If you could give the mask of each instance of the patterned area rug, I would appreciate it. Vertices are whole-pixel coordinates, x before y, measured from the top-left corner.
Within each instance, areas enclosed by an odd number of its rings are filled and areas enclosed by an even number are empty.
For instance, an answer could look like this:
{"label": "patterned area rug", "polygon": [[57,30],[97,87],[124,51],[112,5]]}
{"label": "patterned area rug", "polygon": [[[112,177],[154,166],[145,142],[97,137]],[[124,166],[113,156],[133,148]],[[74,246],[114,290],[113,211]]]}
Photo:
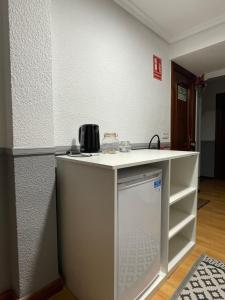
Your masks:
{"label": "patterned area rug", "polygon": [[199,260],[195,264],[190,271],[176,292],[170,300],[225,300],[225,263],[209,257],[207,256],[201,256]]}

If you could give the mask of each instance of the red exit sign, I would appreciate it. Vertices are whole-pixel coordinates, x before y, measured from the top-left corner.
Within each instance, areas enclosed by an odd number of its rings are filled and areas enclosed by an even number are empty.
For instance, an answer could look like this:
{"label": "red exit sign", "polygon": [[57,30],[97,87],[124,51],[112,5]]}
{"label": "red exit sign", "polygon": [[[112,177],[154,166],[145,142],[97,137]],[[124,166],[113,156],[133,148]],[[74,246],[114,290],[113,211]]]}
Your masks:
{"label": "red exit sign", "polygon": [[162,59],[159,57],[155,55],[153,55],[153,77],[158,80],[162,80]]}

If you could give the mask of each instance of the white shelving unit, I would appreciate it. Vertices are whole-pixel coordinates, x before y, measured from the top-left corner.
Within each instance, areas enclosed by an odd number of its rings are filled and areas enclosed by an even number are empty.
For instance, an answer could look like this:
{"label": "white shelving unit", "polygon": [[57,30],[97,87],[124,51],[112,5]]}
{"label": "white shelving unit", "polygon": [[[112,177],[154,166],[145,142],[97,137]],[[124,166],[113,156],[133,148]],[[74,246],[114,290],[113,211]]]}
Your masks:
{"label": "white shelving unit", "polygon": [[168,271],[170,272],[177,264],[190,250],[195,245],[195,241],[197,206],[197,169],[198,169],[197,165],[198,161],[196,157],[188,157],[171,160],[170,177],[170,188],[169,211],[169,224],[168,239],[169,243],[168,258]]}
{"label": "white shelving unit", "polygon": [[118,285],[117,281],[119,268],[118,239],[118,177],[122,168],[129,172],[133,167],[142,169],[144,165],[162,170],[161,228],[160,272],[154,282],[148,284],[137,300],[146,300],[163,282],[195,244],[196,236],[197,192],[198,166],[198,154],[193,152],[158,150],[137,150],[126,154],[120,153],[113,155],[103,155],[88,157],[71,157],[65,156],[57,157],[57,177],[60,218],[60,230],[62,245],[62,267],[67,286],[74,294],[78,298],[82,300],[118,300]]}

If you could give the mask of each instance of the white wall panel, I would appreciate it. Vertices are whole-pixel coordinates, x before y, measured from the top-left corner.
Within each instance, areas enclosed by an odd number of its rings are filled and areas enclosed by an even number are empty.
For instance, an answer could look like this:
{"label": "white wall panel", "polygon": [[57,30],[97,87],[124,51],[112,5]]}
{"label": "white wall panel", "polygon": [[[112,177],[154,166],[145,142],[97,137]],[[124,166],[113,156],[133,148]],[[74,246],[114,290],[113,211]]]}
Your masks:
{"label": "white wall panel", "polygon": [[[81,124],[88,123],[96,123],[100,125],[101,134],[108,131],[117,131],[121,140],[127,139],[133,142],[147,142],[154,133],[162,134],[164,132],[170,133],[170,66],[168,44],[140,23],[111,0],[52,0],[53,84],[54,113],[55,131],[55,142],[56,146],[70,145],[73,139],[77,137],[78,129]],[[152,70],[153,54],[159,55],[163,62],[163,81],[153,79]]]}

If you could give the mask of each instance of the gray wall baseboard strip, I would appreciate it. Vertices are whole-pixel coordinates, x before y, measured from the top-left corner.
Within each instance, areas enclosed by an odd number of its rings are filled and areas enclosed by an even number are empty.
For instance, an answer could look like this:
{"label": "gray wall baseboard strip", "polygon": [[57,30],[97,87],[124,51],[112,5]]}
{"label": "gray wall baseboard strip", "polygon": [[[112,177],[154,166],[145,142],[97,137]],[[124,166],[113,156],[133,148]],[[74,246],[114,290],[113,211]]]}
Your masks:
{"label": "gray wall baseboard strip", "polygon": [[3,153],[14,157],[27,156],[33,156],[50,155],[54,155],[56,151],[56,148],[54,147],[47,147],[43,148],[16,148],[10,149],[6,148],[2,150]]}
{"label": "gray wall baseboard strip", "polygon": [[[149,143],[134,143],[132,144],[132,148],[133,150],[144,149],[148,149]],[[170,142],[161,142],[161,147],[169,149],[171,145]],[[151,146],[152,149],[156,149],[157,147],[157,143],[152,143]]]}
{"label": "gray wall baseboard strip", "polygon": [[[72,146],[58,146],[57,145],[55,154],[58,155],[62,155],[66,154],[66,152],[70,151],[72,149],[79,150],[79,146],[74,146],[74,145]],[[143,149],[147,149],[149,144],[150,143],[132,143],[132,149],[134,150]],[[161,146],[166,149],[170,149],[171,143],[169,142],[161,142]],[[157,143],[152,143],[151,149],[152,147],[153,149],[157,147]]]}
{"label": "gray wall baseboard strip", "polygon": [[4,155],[6,154],[14,157],[25,156],[33,156],[50,155],[54,155],[56,152],[56,148],[54,147],[45,147],[41,148],[12,148],[14,149],[6,148],[0,148],[0,155]]}
{"label": "gray wall baseboard strip", "polygon": [[[76,146],[57,146],[56,148],[55,155],[63,155],[65,154],[73,148]],[[76,147],[77,149],[77,146]]]}
{"label": "gray wall baseboard strip", "polygon": [[7,148],[0,148],[0,155],[4,155],[6,154],[14,157],[27,156],[33,156],[52,155],[60,155],[64,154],[71,149],[71,146],[61,146],[57,147],[52,147],[34,148],[15,148],[11,149]]}
{"label": "gray wall baseboard strip", "polygon": [[[0,148],[0,155],[4,155],[5,154],[10,155],[14,157],[27,156],[31,156],[52,155],[63,155],[67,153],[69,151],[74,148],[79,149],[79,146],[55,146],[57,147],[53,147],[33,148],[15,148],[11,149],[7,148]],[[148,147],[148,143],[133,143],[132,145],[132,149],[147,149]],[[170,142],[162,142],[161,144],[163,148],[165,148],[169,149],[170,147]],[[152,148],[156,148],[157,144],[156,143],[152,143]]]}
{"label": "gray wall baseboard strip", "polygon": [[56,148],[54,147],[49,147],[44,148],[16,148],[12,149],[12,155],[16,157],[21,156],[32,156],[49,155],[54,155],[56,151]]}

